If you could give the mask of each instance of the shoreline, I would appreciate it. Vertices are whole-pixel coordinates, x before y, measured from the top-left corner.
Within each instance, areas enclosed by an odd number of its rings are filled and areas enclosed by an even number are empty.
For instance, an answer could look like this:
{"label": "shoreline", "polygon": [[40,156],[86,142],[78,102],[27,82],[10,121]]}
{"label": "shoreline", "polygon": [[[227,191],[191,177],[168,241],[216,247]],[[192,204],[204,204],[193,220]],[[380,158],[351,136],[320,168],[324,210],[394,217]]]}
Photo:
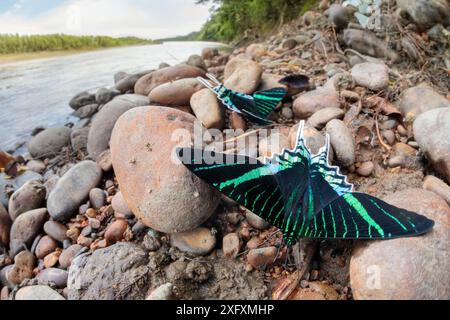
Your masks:
{"label": "shoreline", "polygon": [[[130,46],[121,46],[100,48],[72,50],[45,51],[24,53],[3,54],[2,56],[0,53],[0,66],[6,64],[18,62],[35,60],[48,58],[68,56],[73,55],[90,52],[106,50],[111,49],[129,47],[140,46],[142,45],[134,45]],[[145,44],[148,45],[154,45],[158,43],[154,43],[152,44]]]}

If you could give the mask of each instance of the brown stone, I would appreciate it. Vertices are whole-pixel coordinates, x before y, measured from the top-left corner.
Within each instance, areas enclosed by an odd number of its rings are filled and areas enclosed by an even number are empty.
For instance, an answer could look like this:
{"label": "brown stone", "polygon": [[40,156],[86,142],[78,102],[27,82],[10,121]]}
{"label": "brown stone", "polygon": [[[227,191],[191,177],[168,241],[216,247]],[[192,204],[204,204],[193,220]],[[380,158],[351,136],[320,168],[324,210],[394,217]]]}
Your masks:
{"label": "brown stone", "polygon": [[172,234],[171,237],[171,244],[176,247],[180,250],[187,253],[197,256],[207,255],[209,253],[213,250],[216,244],[216,237],[212,234],[210,229],[204,228],[199,228],[192,231],[180,233]]}
{"label": "brown stone", "polygon": [[236,258],[239,253],[241,245],[241,242],[238,234],[236,233],[230,233],[223,238],[223,252],[226,257],[235,258]]}
{"label": "brown stone", "polygon": [[113,244],[115,243],[123,240],[125,236],[125,233],[129,226],[126,220],[118,219],[120,220],[117,220],[107,227],[105,234],[105,238],[108,244]]}
{"label": "brown stone", "polygon": [[113,133],[111,143],[112,160],[122,194],[133,213],[146,225],[156,230],[167,233],[180,232],[193,229],[201,224],[212,215],[219,202],[220,198],[214,189],[191,173],[188,169],[179,162],[175,153],[176,147],[189,146],[194,127],[195,117],[181,111],[169,108],[152,106],[132,109],[118,120]]}
{"label": "brown stone", "polygon": [[450,208],[444,200],[434,193],[420,189],[409,189],[390,195],[384,200],[392,205],[421,214],[435,221],[435,225],[432,231],[419,237],[402,238],[388,241],[377,241],[361,243],[354,251],[350,264],[350,277],[353,294],[355,299],[362,300],[366,299],[393,300],[450,299],[449,285],[450,281],[448,270],[450,269],[448,254],[450,219]]}
{"label": "brown stone", "polygon": [[155,71],[144,76],[137,81],[135,85],[135,93],[143,95],[148,96],[152,90],[162,84],[181,79],[188,78],[205,77],[205,72],[198,68],[184,64],[180,64],[175,66],[162,69]]}
{"label": "brown stone", "polygon": [[203,84],[199,82],[196,78],[186,78],[162,84],[152,90],[149,95],[150,101],[158,104],[172,106],[189,105],[192,96],[197,92],[204,88]]}

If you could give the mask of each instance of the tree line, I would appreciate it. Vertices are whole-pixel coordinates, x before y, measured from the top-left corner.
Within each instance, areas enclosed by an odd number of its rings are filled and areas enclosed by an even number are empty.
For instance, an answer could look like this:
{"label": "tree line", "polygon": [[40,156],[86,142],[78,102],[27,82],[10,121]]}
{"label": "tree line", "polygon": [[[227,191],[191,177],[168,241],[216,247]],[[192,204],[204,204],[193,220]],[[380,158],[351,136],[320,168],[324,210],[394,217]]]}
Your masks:
{"label": "tree line", "polygon": [[242,35],[249,30],[259,33],[265,33],[280,25],[301,15],[312,7],[318,0],[196,0],[196,4],[214,3],[212,17],[203,27],[198,37],[202,40],[227,41],[231,41]]}
{"label": "tree line", "polygon": [[104,48],[122,46],[151,44],[152,40],[147,40],[134,37],[126,37],[116,38],[105,36],[77,36],[61,34],[43,35],[36,35],[0,34],[0,54],[26,53],[48,51],[57,51],[76,50],[89,49]]}

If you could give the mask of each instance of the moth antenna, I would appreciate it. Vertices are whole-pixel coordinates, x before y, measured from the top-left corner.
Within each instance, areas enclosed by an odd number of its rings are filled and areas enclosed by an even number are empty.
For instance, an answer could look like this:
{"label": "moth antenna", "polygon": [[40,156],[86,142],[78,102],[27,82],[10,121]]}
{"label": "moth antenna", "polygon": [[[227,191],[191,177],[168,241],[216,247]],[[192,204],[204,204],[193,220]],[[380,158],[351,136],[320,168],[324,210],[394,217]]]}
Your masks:
{"label": "moth antenna", "polygon": [[326,136],[326,140],[325,149],[327,155],[329,154],[331,143],[330,135],[327,132]]}
{"label": "moth antenna", "polygon": [[304,134],[303,129],[304,131],[305,121],[303,120],[299,122],[299,127],[297,132],[296,149],[297,149],[302,145],[302,141],[304,138]]}
{"label": "moth antenna", "polygon": [[208,73],[207,72],[206,76],[217,85],[218,85],[222,84],[218,81],[219,80],[212,75],[213,74]]}
{"label": "moth antenna", "polygon": [[216,94],[218,93],[214,90],[214,88],[206,79],[199,77],[197,77],[197,80],[205,86],[205,87],[209,89]]}

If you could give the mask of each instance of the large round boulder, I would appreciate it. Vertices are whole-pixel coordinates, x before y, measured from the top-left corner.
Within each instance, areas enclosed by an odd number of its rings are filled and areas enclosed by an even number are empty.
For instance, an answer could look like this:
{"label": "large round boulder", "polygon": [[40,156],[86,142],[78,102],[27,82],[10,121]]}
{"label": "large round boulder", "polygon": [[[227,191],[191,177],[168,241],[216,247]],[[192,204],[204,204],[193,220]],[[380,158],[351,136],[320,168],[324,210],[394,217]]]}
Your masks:
{"label": "large round boulder", "polygon": [[148,105],[149,104],[149,100],[146,96],[129,94],[120,96],[117,97],[103,107],[94,118],[88,137],[88,142],[87,147],[89,155],[94,158],[98,157],[103,152],[108,149],[111,133],[117,120],[122,114],[131,109],[136,107]]}
{"label": "large round boulder", "polygon": [[123,196],[132,212],[146,225],[161,232],[172,233],[187,231],[194,229],[211,216],[218,204],[219,198],[214,189],[194,175],[178,161],[175,153],[176,147],[189,146],[194,130],[195,117],[179,110],[163,107],[139,107],[131,110],[119,118],[112,135],[111,144],[112,162]]}
{"label": "large round boulder", "polygon": [[432,231],[419,237],[402,238],[391,240],[364,242],[356,248],[350,261],[350,277],[352,290],[355,298],[361,300],[365,299],[394,300],[450,299],[450,277],[448,271],[450,269],[449,248],[450,235],[448,231],[450,227],[450,208],[445,201],[434,193],[420,189],[409,189],[391,195],[383,199],[392,205],[422,214],[436,222]]}

